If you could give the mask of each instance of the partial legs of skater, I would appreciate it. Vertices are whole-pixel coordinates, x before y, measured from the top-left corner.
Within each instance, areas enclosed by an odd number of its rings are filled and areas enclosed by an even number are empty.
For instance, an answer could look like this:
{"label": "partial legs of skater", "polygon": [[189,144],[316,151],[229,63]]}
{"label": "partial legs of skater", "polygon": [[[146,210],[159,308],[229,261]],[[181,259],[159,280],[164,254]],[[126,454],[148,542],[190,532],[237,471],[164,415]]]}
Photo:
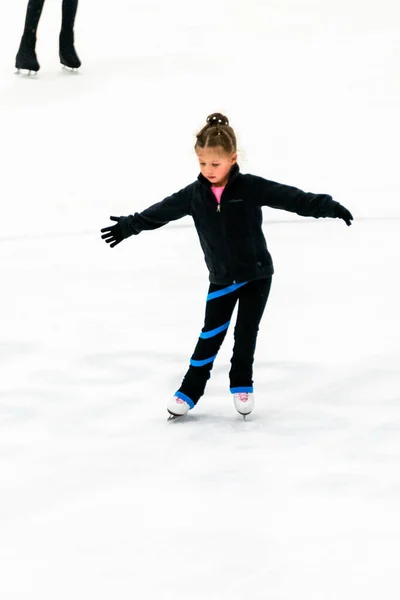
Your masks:
{"label": "partial legs of skater", "polygon": [[239,295],[237,319],[234,331],[234,345],[229,376],[231,390],[243,388],[252,388],[253,384],[253,367],[254,357],[259,326],[268,298],[271,286],[272,277],[252,281],[241,289]]}
{"label": "partial legs of skater", "polygon": [[40,68],[36,54],[36,48],[37,30],[45,0],[29,0],[27,8],[24,30],[16,58],[16,69],[24,69],[37,72]]}
{"label": "partial legs of skater", "polygon": [[63,0],[62,7],[62,22],[59,40],[59,55],[61,64],[70,68],[76,69],[81,66],[81,62],[76,52],[74,45],[74,27],[78,4],[78,0]]}
{"label": "partial legs of skater", "polygon": [[[36,49],[37,31],[45,0],[29,0],[27,10],[24,30],[18,52],[16,58],[16,68],[37,72],[40,68],[36,53]],[[74,27],[78,4],[78,0],[63,0],[62,7],[62,21],[59,39],[59,50],[60,62],[64,65],[70,68],[76,69],[81,66],[81,62],[76,52],[74,45]]]}
{"label": "partial legs of skater", "polygon": [[189,368],[178,391],[191,400],[193,404],[197,403],[199,399],[204,393],[205,387],[211,373],[213,366],[214,360],[221,346],[226,334],[234,308],[238,298],[238,290],[243,284],[229,286],[225,286],[210,284],[206,304],[204,325],[191,359]]}
{"label": "partial legs of skater", "polygon": [[231,363],[230,378],[230,388],[252,387],[253,383],[252,379],[254,355],[259,324],[267,302],[271,284],[271,277],[242,284],[234,284],[230,286],[218,286],[211,283],[207,300],[204,325],[190,362],[190,366],[178,391],[183,399],[187,397],[195,405],[204,393],[207,382],[209,380],[215,359],[226,335],[236,303],[239,301],[238,311],[234,334],[235,340]]}

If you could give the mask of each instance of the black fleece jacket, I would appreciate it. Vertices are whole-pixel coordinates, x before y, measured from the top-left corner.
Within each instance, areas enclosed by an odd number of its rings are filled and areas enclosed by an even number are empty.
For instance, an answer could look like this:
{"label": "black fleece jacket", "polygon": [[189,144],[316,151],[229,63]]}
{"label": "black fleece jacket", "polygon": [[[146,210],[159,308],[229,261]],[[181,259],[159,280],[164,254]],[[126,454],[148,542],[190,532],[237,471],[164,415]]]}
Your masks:
{"label": "black fleece jacket", "polygon": [[251,174],[241,174],[236,163],[232,168],[219,205],[211,189],[211,183],[200,174],[197,180],[186,187],[143,211],[120,219],[123,236],[136,235],[145,230],[152,230],[188,215],[192,215],[209,272],[209,281],[215,284],[226,285],[272,276],[273,264],[262,230],[262,205],[293,212],[303,216],[322,217],[338,217],[337,209],[340,205],[330,195],[307,193],[294,187],[280,184]]}

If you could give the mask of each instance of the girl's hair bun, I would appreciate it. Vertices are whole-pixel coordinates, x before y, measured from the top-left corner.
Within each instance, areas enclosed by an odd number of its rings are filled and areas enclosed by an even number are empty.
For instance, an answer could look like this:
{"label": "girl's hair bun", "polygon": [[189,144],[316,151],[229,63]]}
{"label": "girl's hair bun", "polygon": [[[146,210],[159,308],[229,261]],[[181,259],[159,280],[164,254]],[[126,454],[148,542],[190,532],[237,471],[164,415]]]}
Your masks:
{"label": "girl's hair bun", "polygon": [[214,126],[229,125],[229,121],[228,118],[220,113],[213,113],[207,117],[206,121],[209,126]]}
{"label": "girl's hair bun", "polygon": [[234,131],[229,124],[228,118],[224,115],[220,113],[213,113],[206,118],[206,123],[201,130],[196,136],[196,140],[195,149],[210,148],[222,148],[226,153],[230,154],[237,151],[236,137]]}

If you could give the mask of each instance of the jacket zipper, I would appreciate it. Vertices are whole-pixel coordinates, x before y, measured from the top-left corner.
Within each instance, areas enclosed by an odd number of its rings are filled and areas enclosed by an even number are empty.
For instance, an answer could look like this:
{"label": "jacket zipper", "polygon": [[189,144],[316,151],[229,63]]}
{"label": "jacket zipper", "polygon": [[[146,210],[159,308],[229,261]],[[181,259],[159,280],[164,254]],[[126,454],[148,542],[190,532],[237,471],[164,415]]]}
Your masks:
{"label": "jacket zipper", "polygon": [[[217,207],[216,212],[220,213],[221,211],[221,203],[220,201],[217,205]],[[233,284],[237,283],[236,282],[236,280],[233,280]],[[232,269],[232,264],[231,267]],[[221,197],[222,199],[222,196]]]}

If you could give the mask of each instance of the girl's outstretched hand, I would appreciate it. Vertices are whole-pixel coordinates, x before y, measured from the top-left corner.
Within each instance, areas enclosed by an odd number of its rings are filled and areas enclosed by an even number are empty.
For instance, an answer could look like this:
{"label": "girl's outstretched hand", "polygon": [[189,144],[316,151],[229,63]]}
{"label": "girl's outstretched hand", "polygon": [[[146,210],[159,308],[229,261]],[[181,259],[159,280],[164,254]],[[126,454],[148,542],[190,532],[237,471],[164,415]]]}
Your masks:
{"label": "girl's outstretched hand", "polygon": [[108,245],[109,243],[111,248],[112,248],[122,241],[124,237],[122,233],[121,225],[119,223],[121,217],[117,217],[111,216],[110,219],[117,222],[115,225],[101,229],[101,231],[104,235],[100,237],[105,240]]}
{"label": "girl's outstretched hand", "polygon": [[335,213],[336,218],[340,218],[346,222],[347,226],[350,226],[353,219],[353,217],[350,211],[343,206],[339,204],[336,208],[335,211],[336,215]]}

